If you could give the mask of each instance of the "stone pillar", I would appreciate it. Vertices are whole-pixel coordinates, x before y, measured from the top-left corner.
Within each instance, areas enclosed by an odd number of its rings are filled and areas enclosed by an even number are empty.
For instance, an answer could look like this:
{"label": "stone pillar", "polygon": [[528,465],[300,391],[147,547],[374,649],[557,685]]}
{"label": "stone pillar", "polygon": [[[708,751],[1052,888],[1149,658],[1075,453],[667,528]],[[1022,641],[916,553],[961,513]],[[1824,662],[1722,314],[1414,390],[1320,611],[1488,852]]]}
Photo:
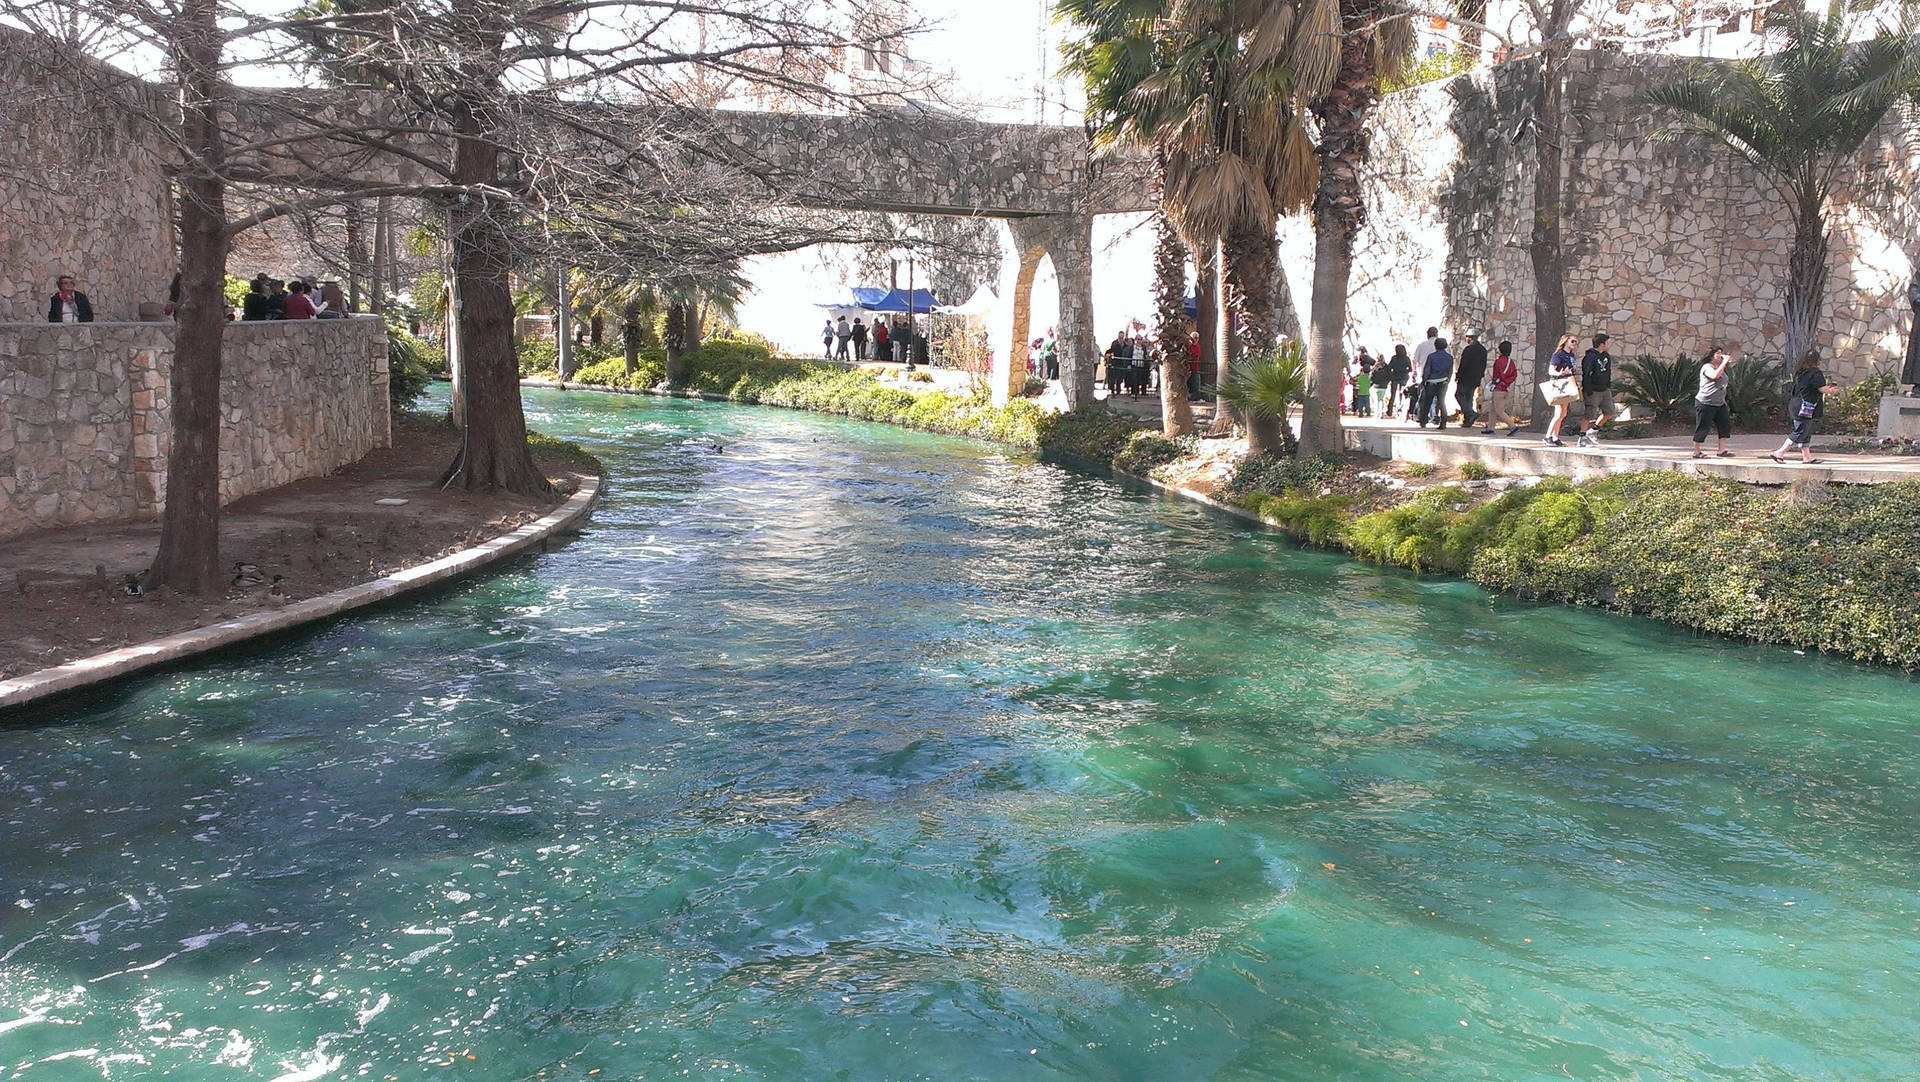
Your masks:
{"label": "stone pillar", "polygon": [[[1003,406],[1019,396],[1024,387],[1028,349],[1033,336],[1031,321],[1031,291],[1040,261],[1047,254],[1040,244],[1020,245],[1020,236],[1016,229],[1013,250],[1004,256],[1001,294],[1006,299],[1007,323],[996,317],[995,339],[990,345],[993,366],[990,378],[991,401],[996,406]],[[1013,270],[1011,283],[1006,280],[1007,269]]]}
{"label": "stone pillar", "polygon": [[[1099,354],[1093,327],[1091,278],[1092,260],[1092,215],[1070,214],[1011,219],[1009,223],[1020,268],[1011,299],[1014,312],[1012,350],[1023,350],[1030,339],[1029,312],[1031,279],[1042,252],[1052,258],[1059,294],[1060,323],[1057,340],[1062,387],[1069,410],[1094,401],[1094,374]],[[1024,373],[1010,351],[1009,369]],[[995,395],[1001,394],[1001,386],[996,379]]]}
{"label": "stone pillar", "polygon": [[[376,448],[392,447],[390,380],[388,343],[383,319],[378,332],[372,339],[369,364],[370,400],[372,404],[372,446]],[[380,317],[361,316],[356,319],[379,319]]]}
{"label": "stone pillar", "polygon": [[171,446],[170,371],[173,359],[171,350],[141,348],[128,351],[127,383],[130,391],[131,481],[135,516],[144,519],[158,516],[165,502],[168,458]]}

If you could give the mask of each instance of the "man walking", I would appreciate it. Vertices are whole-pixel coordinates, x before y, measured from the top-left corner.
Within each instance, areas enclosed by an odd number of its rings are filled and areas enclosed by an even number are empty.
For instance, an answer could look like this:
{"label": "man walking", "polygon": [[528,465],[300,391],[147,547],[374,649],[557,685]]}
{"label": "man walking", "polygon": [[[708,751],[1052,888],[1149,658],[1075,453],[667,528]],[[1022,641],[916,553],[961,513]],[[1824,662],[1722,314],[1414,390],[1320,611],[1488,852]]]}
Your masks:
{"label": "man walking", "polygon": [[1422,381],[1417,420],[1420,427],[1425,428],[1430,418],[1436,421],[1438,429],[1445,430],[1448,412],[1445,402],[1445,393],[1453,374],[1454,359],[1447,349],[1447,339],[1435,337],[1433,347],[1422,366]]}
{"label": "man walking", "polygon": [[1602,425],[1610,424],[1617,411],[1611,387],[1612,360],[1608,351],[1609,335],[1597,332],[1592,338],[1592,346],[1584,354],[1580,367],[1581,377],[1580,382],[1585,404],[1584,428],[1578,442],[1578,446],[1595,447],[1599,445],[1599,430]]}
{"label": "man walking", "polygon": [[834,334],[837,346],[833,359],[845,361],[849,359],[849,346],[851,338],[851,328],[844,314],[838,320],[834,329]]}
{"label": "man walking", "polygon": [[1429,355],[1437,348],[1436,344],[1439,340],[1439,330],[1435,327],[1428,327],[1426,331],[1426,336],[1424,340],[1413,348],[1413,371],[1417,374],[1423,371],[1425,362]]}
{"label": "man walking", "polygon": [[1463,427],[1472,428],[1480,415],[1475,408],[1476,394],[1485,377],[1488,364],[1488,354],[1477,333],[1469,331],[1465,336],[1466,345],[1462,348],[1455,378],[1456,390],[1456,400],[1461,410]]}
{"label": "man walking", "polygon": [[863,361],[867,359],[867,352],[868,330],[860,317],[853,320],[850,337],[853,349],[853,360],[858,361]]}

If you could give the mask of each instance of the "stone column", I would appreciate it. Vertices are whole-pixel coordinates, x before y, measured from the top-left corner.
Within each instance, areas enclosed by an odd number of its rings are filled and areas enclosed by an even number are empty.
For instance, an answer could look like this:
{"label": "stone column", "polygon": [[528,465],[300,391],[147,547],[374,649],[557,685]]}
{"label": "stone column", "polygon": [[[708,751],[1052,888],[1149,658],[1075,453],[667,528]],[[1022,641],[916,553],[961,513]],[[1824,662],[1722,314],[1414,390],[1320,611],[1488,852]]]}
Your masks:
{"label": "stone column", "polygon": [[143,519],[157,517],[165,502],[168,457],[172,434],[170,410],[170,372],[174,353],[169,342],[165,348],[140,348],[127,351],[127,385],[130,392],[130,414],[132,491],[135,517]]}
{"label": "stone column", "polygon": [[[1046,254],[1043,246],[1037,243],[1021,245],[1020,231],[1015,228],[1012,249],[1003,256],[1002,295],[1006,300],[1007,322],[996,317],[996,332],[992,343],[991,402],[997,406],[1003,406],[1021,394],[1026,376],[1026,360],[1032,336],[1031,313],[1031,291],[1040,261]],[[1013,270],[1011,283],[1007,281],[1006,271]]]}
{"label": "stone column", "polygon": [[392,447],[390,380],[388,344],[384,321],[376,317],[354,317],[376,323],[377,331],[370,336],[369,354],[369,372],[373,448]]}
{"label": "stone column", "polygon": [[1039,251],[1051,256],[1059,292],[1060,325],[1057,338],[1062,387],[1069,410],[1094,401],[1094,374],[1099,353],[1093,327],[1091,276],[1092,252],[1092,215],[1072,214],[1010,219],[1014,248],[1021,262],[1021,273],[1013,301],[1015,310],[1014,349],[1023,348],[1030,339],[1026,325],[1028,294]]}

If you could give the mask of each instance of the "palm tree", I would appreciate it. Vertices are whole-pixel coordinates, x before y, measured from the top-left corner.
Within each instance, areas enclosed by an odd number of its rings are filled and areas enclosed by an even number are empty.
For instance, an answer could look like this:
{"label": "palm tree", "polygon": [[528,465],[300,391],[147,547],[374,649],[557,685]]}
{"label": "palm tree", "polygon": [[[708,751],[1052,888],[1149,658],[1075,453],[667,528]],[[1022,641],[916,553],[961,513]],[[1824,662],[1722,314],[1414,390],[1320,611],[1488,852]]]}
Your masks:
{"label": "palm tree", "polygon": [[1360,179],[1369,155],[1369,140],[1365,125],[1379,97],[1380,80],[1393,76],[1409,57],[1412,37],[1408,18],[1394,16],[1395,0],[1318,0],[1321,7],[1338,11],[1338,59],[1310,106],[1318,123],[1316,191],[1314,197],[1315,263],[1310,312],[1309,352],[1301,429],[1301,452],[1342,451],[1341,392],[1346,356],[1347,305],[1354,240],[1366,217]]}
{"label": "palm tree", "polygon": [[[1086,37],[1068,48],[1068,68],[1085,76],[1097,144],[1125,143],[1155,150],[1164,209],[1192,251],[1206,251],[1219,239],[1224,252],[1225,308],[1233,314],[1241,353],[1268,349],[1273,341],[1272,277],[1278,272],[1275,227],[1278,215],[1303,207],[1313,191],[1312,148],[1293,74],[1298,60],[1326,50],[1319,26],[1294,17],[1307,7],[1279,0],[1060,0],[1059,12],[1086,28]],[[1257,450],[1275,443],[1277,429],[1268,418],[1249,424],[1249,440]]]}
{"label": "palm tree", "polygon": [[1679,115],[1676,131],[1701,133],[1727,146],[1776,188],[1792,221],[1784,310],[1786,364],[1814,345],[1826,285],[1829,245],[1825,216],[1835,179],[1889,112],[1920,85],[1920,46],[1908,28],[1881,28],[1867,41],[1849,42],[1855,27],[1847,0],[1834,0],[1823,15],[1796,11],[1770,15],[1766,25],[1781,49],[1750,61],[1692,64],[1683,76],[1645,92],[1646,101]]}
{"label": "palm tree", "polygon": [[[1292,406],[1302,401],[1307,384],[1305,354],[1299,342],[1286,342],[1268,350],[1250,355],[1219,388],[1221,397],[1233,403],[1248,416],[1276,422],[1284,420]],[[1283,423],[1277,425],[1279,438],[1276,448],[1284,457],[1294,457],[1300,450],[1289,427]]]}

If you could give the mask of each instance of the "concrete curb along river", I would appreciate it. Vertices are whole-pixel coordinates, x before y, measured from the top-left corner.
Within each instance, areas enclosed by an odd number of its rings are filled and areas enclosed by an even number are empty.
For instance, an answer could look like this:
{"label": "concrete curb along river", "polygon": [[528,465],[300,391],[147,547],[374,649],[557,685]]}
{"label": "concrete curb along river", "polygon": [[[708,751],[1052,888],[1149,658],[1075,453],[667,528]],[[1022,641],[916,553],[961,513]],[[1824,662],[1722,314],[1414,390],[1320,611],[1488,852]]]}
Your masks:
{"label": "concrete curb along river", "polygon": [[261,612],[192,629],[0,681],[0,719],[19,720],[8,716],[22,707],[44,699],[111,681],[143,670],[184,660],[268,635],[277,634],[436,585],[475,574],[519,554],[577,523],[591,508],[600,491],[600,478],[585,478],[577,492],[544,517],[485,543],[360,584],[289,605],[283,609]]}

